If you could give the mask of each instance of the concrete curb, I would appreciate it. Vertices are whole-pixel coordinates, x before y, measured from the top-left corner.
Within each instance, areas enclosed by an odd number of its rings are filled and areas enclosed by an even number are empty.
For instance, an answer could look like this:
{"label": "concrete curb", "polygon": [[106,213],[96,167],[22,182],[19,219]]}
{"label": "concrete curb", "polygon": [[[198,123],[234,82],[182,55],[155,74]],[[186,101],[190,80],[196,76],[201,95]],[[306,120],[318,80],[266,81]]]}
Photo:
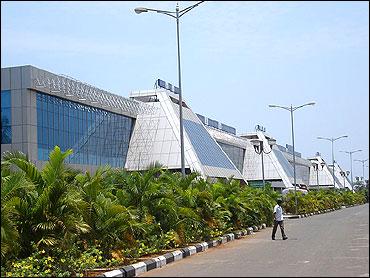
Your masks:
{"label": "concrete curb", "polygon": [[[239,239],[245,236],[253,234],[257,231],[266,228],[266,224],[261,224],[263,225],[253,226],[243,230],[230,233],[221,236],[216,239],[205,242],[198,243],[194,245],[179,249],[154,258],[149,259],[143,262],[136,263],[122,267],[122,268],[103,273],[96,277],[134,277],[150,270],[163,267],[165,265],[173,262],[193,255],[197,253],[203,252],[210,248],[223,244],[236,239]],[[284,219],[293,219],[306,217],[329,212],[336,210],[337,209],[327,209],[327,210],[303,214],[297,215],[284,215]],[[348,206],[343,206],[339,209],[347,208],[355,205],[350,205]]]}
{"label": "concrete curb", "polygon": [[179,249],[154,258],[149,259],[145,261],[136,263],[117,269],[103,273],[96,277],[134,277],[148,271],[158,268],[162,267],[165,265],[173,262],[193,255],[197,253],[203,252],[210,248],[215,247],[219,245],[224,244],[233,240],[242,238],[244,236],[253,234],[257,231],[262,229],[266,229],[266,224],[262,224],[257,226],[249,227],[247,229],[226,234],[215,239],[205,242],[198,243],[194,245]]}

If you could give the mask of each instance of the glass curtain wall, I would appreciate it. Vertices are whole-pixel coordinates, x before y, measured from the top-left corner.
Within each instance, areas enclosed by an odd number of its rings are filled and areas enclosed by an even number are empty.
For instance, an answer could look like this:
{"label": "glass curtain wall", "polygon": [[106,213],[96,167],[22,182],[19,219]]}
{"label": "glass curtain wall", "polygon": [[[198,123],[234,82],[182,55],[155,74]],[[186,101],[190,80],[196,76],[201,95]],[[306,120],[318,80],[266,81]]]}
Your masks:
{"label": "glass curtain wall", "polygon": [[77,103],[41,93],[37,93],[37,106],[38,160],[47,160],[51,150],[57,145],[64,151],[68,149],[73,149],[73,154],[67,158],[67,163],[91,165],[110,165],[113,167],[124,167],[126,159],[134,122],[132,118]]}
{"label": "glass curtain wall", "polygon": [[228,156],[240,172],[243,173],[243,165],[244,161],[245,149],[227,144],[217,141],[217,142],[223,150]]}
{"label": "glass curtain wall", "polygon": [[10,90],[3,90],[5,91],[1,91],[1,144],[11,144],[12,139],[11,124],[11,94]]}
{"label": "glass curtain wall", "polygon": [[221,149],[213,139],[202,125],[189,120],[184,119],[184,128],[190,140],[199,159],[203,165],[228,169],[235,169],[234,165],[228,160],[226,156],[221,150]]}

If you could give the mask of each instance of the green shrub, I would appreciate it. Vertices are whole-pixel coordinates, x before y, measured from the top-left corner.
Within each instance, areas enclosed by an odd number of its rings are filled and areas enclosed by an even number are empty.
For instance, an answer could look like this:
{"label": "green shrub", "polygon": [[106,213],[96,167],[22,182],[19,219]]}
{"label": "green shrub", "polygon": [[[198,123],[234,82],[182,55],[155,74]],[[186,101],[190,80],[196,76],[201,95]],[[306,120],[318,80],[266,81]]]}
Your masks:
{"label": "green shrub", "polygon": [[[60,267],[58,259],[52,256],[47,255],[45,250],[40,250],[34,252],[27,258],[11,262],[9,267],[5,274],[8,277],[48,277],[52,276],[61,277],[67,277],[71,276],[71,272]],[[61,259],[60,261],[62,264],[64,259]]]}
{"label": "green shrub", "polygon": [[78,277],[82,277],[85,270],[116,265],[120,262],[114,258],[110,259],[105,259],[102,251],[95,246],[91,247],[84,251],[79,250],[76,246],[68,250],[61,250],[60,248],[56,248],[48,252],[45,249],[37,250],[36,244],[32,246],[36,250],[29,256],[27,258],[10,262],[5,272],[5,276],[10,277],[51,277],[49,276],[58,277],[68,277],[73,276]]}
{"label": "green shrub", "polygon": [[[297,213],[302,214],[325,210],[334,208],[337,209],[342,206],[358,204],[362,204],[367,200],[363,193],[358,192],[354,192],[347,190],[319,190],[317,191],[309,191],[305,196],[300,192],[296,192],[297,200]],[[289,192],[284,198],[284,210],[289,213],[295,213],[295,199],[294,192]]]}

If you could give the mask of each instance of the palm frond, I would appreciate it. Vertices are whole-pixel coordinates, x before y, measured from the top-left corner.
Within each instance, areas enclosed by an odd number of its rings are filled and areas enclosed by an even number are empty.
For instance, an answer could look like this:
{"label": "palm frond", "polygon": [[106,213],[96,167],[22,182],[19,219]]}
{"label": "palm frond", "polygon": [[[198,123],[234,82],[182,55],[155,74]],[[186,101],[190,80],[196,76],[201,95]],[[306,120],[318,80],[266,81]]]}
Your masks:
{"label": "palm frond", "polygon": [[9,165],[10,166],[12,165],[16,166],[25,173],[30,180],[36,185],[43,187],[44,183],[44,181],[41,175],[41,174],[37,168],[33,163],[29,161],[26,155],[21,152],[17,151],[9,151],[4,153],[3,158],[4,163]]}
{"label": "palm frond", "polygon": [[45,165],[41,172],[42,177],[46,184],[52,184],[58,180],[63,180],[63,178],[65,174],[66,169],[65,168],[64,162],[65,158],[72,154],[74,152],[70,149],[64,152],[61,152],[61,150],[59,146],[55,146],[55,148],[50,152],[48,161]]}

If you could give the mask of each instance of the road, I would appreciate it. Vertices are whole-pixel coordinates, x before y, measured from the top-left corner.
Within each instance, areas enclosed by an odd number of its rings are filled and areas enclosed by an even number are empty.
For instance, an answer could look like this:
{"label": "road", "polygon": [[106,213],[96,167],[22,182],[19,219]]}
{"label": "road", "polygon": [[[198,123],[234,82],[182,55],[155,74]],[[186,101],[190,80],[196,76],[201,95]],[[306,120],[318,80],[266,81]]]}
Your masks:
{"label": "road", "polygon": [[141,274],[140,277],[256,277],[275,277],[279,276],[292,277],[334,277],[369,277],[369,204],[351,207],[331,212],[298,219],[285,219],[285,231],[290,239],[283,241],[278,227],[275,241],[270,240],[272,228],[268,227],[244,238],[230,242],[172,263],[160,268]]}

